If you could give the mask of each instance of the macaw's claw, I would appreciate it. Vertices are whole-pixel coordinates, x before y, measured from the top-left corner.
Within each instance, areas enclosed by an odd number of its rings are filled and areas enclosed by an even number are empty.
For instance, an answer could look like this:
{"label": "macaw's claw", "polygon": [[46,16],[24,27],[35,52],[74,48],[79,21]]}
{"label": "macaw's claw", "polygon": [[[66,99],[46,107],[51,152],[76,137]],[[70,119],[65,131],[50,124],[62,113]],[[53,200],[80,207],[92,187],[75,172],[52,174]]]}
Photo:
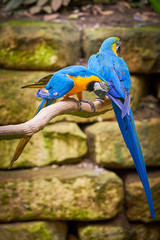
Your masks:
{"label": "macaw's claw", "polygon": [[101,102],[99,103],[104,103],[103,99],[98,98],[95,100]]}
{"label": "macaw's claw", "polygon": [[82,111],[81,104],[82,103],[78,100],[77,99],[68,97],[68,98],[61,100],[64,101],[72,101],[76,103],[80,111]]}
{"label": "macaw's claw", "polygon": [[88,103],[94,111],[95,113],[96,109],[96,108],[93,102],[90,102],[92,101],[82,99],[81,102]]}

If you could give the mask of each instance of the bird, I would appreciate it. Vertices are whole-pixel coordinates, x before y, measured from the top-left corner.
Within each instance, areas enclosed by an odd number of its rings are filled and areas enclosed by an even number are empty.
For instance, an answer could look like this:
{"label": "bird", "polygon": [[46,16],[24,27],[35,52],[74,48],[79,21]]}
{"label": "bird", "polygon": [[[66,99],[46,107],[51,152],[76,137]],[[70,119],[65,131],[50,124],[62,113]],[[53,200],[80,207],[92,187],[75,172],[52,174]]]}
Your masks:
{"label": "bird", "polygon": [[[121,50],[121,43],[120,38],[116,37],[112,37],[105,39],[101,46],[99,51],[97,54],[91,55],[88,61],[88,69],[100,75],[108,84],[109,89],[106,95],[110,98],[115,114],[118,124],[127,147],[129,150],[135,165],[137,172],[142,183],[145,191],[146,196],[149,206],[152,218],[155,218],[155,213],[153,201],[150,187],[143,155],[135,124],[132,111],[130,105],[130,93],[131,83],[129,70],[127,65],[123,59],[119,57]],[[99,90],[99,97],[101,100],[100,91]]]}
{"label": "bird", "polygon": [[[41,109],[51,104],[56,102],[57,99],[62,97],[66,100],[72,101],[76,102],[81,111],[81,102],[85,102],[91,105],[94,111],[96,110],[94,105],[91,101],[83,99],[82,92],[86,90],[91,92],[92,91],[99,92],[101,89],[101,95],[105,96],[108,90],[108,86],[107,82],[103,79],[99,75],[94,73],[90,70],[83,66],[78,65],[74,65],[62,69],[52,74],[47,75],[35,83],[24,86],[21,88],[37,88],[39,89],[36,95],[39,98],[43,98],[34,116],[38,114]],[[9,165],[9,169],[12,167],[14,162],[18,159],[26,145],[32,136],[28,136],[28,137],[20,139],[20,140],[14,153]],[[74,98],[69,98],[69,96],[77,94],[78,101]]]}

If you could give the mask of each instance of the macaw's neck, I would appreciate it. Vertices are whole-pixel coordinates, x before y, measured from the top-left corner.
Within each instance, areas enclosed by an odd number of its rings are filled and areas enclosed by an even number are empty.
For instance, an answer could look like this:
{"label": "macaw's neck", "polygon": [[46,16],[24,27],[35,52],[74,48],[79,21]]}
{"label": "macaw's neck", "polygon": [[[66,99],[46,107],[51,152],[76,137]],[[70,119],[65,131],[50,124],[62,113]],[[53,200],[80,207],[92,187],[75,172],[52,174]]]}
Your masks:
{"label": "macaw's neck", "polygon": [[100,54],[108,54],[106,55],[111,54],[112,54],[117,56],[116,47],[116,43],[115,43],[111,45],[107,44],[106,46],[106,44],[102,44],[102,45],[99,51]]}

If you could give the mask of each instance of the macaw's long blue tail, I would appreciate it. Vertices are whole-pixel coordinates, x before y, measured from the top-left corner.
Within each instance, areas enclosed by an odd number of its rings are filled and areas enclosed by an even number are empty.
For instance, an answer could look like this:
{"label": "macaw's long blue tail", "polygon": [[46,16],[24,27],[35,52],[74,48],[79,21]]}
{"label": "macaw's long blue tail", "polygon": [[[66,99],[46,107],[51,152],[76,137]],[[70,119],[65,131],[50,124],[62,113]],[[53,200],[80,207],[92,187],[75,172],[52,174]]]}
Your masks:
{"label": "macaw's long blue tail", "polygon": [[153,218],[155,218],[155,214],[153,202],[150,188],[148,178],[144,160],[140,144],[138,136],[135,125],[131,108],[130,109],[129,114],[130,112],[130,116],[126,115],[124,116],[126,117],[122,118],[122,112],[116,105],[113,101],[111,101],[119,126],[123,136],[125,142],[130,152],[132,157],[137,171],[144,188],[149,206],[152,217]]}
{"label": "macaw's long blue tail", "polygon": [[[24,138],[20,139],[20,140],[15,151],[13,156],[10,162],[10,164],[8,168],[9,169],[11,168],[14,162],[18,159],[22,152],[25,147],[31,138],[33,136],[31,136]],[[54,101],[49,99],[45,100],[47,99],[42,99],[42,100],[34,116],[36,116],[41,109],[49,105]]]}

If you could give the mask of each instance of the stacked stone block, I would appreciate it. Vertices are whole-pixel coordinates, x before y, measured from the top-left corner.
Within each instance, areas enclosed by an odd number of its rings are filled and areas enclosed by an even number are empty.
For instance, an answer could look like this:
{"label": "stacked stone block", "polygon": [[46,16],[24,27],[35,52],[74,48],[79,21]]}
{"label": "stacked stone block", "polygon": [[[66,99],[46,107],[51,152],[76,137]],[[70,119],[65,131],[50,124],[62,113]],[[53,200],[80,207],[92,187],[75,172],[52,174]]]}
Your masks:
{"label": "stacked stone block", "polygon": [[[116,240],[142,240],[149,239],[160,240],[160,152],[159,148],[160,136],[160,117],[135,121],[143,151],[154,201],[156,216],[155,221],[151,218],[149,209],[142,185],[138,177],[128,150],[124,143],[113,112],[113,110],[102,116],[86,119],[66,115],[57,117],[42,131],[34,135],[19,159],[15,164],[12,170],[6,171],[18,140],[0,141],[0,240],[12,239],[16,240],[20,239],[61,240],[103,240],[107,239]],[[75,64],[80,56],[81,49],[87,57],[97,52],[100,45],[105,38],[115,35],[120,36],[122,40],[122,56],[130,67],[132,84],[131,97],[132,108],[135,112],[142,97],[152,93],[150,86],[157,91],[153,92],[159,98],[159,83],[160,55],[159,51],[160,33],[159,28],[127,28],[91,27],[81,31],[71,23],[55,23],[27,22],[13,22],[0,23],[0,65],[4,68],[0,70],[0,125],[14,124],[26,121],[32,117],[40,101],[35,97],[36,91],[32,89],[20,90],[21,86],[34,82],[51,72],[66,66]],[[96,96],[85,93],[85,98],[94,100]]]}

